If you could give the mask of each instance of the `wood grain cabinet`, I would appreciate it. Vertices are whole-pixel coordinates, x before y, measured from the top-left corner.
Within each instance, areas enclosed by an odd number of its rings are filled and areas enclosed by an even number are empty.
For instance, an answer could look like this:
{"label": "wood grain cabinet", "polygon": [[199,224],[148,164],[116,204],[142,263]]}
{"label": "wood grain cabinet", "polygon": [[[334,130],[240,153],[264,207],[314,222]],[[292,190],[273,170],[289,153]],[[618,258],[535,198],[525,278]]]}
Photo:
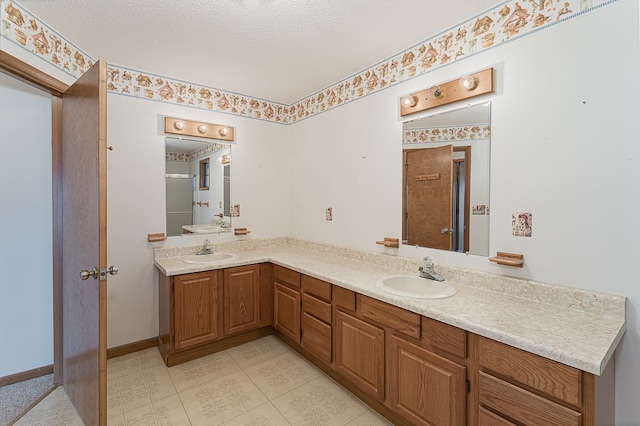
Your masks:
{"label": "wood grain cabinet", "polygon": [[416,425],[465,425],[466,377],[467,368],[397,336],[391,336],[388,354],[388,361],[389,397],[392,407],[397,414],[409,420]]}
{"label": "wood grain cabinet", "polygon": [[359,389],[379,402],[383,402],[385,397],[385,334],[384,329],[364,321],[343,311],[336,311],[335,326],[335,369],[346,378],[355,384]]}
{"label": "wood grain cabinet", "polygon": [[173,282],[174,312],[173,326],[174,332],[174,347],[176,351],[185,349],[221,338],[222,311],[220,302],[222,297],[222,280],[219,271],[207,272],[176,276]]}
{"label": "wood grain cabinet", "polygon": [[306,275],[302,275],[301,282],[302,293],[301,332],[301,346],[327,364],[331,364],[332,360],[332,285],[328,283]]}
{"label": "wood grain cabinet", "polygon": [[298,345],[300,342],[300,309],[301,304],[300,287],[301,278],[299,273],[277,265],[273,265],[274,287],[273,325],[274,329],[290,339]]}
{"label": "wood grain cabinet", "polygon": [[249,265],[224,269],[224,335],[227,336],[255,329],[260,326],[260,292],[259,265]]}
{"label": "wood grain cabinet", "polygon": [[[614,424],[604,420],[595,421],[594,398],[594,376],[579,370],[486,338],[478,337],[478,349],[479,369],[477,381],[479,403],[478,424],[483,425],[509,424],[574,426],[600,424]],[[602,419],[606,418],[606,411],[600,414]]]}
{"label": "wood grain cabinet", "polygon": [[271,320],[261,319],[261,310],[265,310],[270,316],[271,310],[262,307],[261,295],[266,294],[271,299],[271,284],[261,277],[262,265],[250,265],[233,268],[171,276],[159,275],[159,330],[158,347],[167,366],[172,366],[252,340],[271,333],[270,328]]}

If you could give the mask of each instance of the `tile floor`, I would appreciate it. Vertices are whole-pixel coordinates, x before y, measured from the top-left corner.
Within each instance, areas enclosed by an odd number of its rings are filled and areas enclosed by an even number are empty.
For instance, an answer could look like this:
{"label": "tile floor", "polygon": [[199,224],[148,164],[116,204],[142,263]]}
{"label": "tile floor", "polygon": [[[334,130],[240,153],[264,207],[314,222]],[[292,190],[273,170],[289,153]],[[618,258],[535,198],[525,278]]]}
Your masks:
{"label": "tile floor", "polygon": [[[326,425],[373,426],[390,424],[321,371],[272,335],[256,341],[170,368],[165,366],[157,349],[153,348],[108,360],[108,426],[133,425],[212,425],[294,425],[315,426]],[[57,389],[19,421],[16,425],[79,426],[84,425],[61,387]]]}

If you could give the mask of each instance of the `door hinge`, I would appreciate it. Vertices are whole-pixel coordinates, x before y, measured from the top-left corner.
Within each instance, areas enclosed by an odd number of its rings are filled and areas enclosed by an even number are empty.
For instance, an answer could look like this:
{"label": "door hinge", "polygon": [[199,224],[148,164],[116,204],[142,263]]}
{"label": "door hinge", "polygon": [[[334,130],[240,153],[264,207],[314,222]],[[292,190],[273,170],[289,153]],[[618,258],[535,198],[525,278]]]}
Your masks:
{"label": "door hinge", "polygon": [[466,380],[466,382],[465,389],[467,394],[470,393],[470,384],[469,380]]}

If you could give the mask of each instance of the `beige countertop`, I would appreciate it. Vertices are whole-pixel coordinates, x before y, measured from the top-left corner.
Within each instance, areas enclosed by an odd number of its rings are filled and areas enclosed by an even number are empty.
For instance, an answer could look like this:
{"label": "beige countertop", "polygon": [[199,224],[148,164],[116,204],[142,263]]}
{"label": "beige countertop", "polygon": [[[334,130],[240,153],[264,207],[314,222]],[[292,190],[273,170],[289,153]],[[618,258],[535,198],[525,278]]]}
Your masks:
{"label": "beige countertop", "polygon": [[589,291],[571,287],[540,283],[498,275],[455,268],[437,264],[435,270],[458,289],[457,294],[449,298],[430,300],[400,297],[383,292],[374,284],[378,279],[395,274],[417,275],[418,261],[399,257],[287,238],[266,240],[250,240],[213,245],[217,252],[234,253],[234,258],[209,264],[190,264],[183,261],[184,257],[194,253],[201,247],[155,248],[154,264],[164,274],[169,276],[264,262],[274,263],[428,317],[597,375],[602,373],[626,329],[624,296]]}

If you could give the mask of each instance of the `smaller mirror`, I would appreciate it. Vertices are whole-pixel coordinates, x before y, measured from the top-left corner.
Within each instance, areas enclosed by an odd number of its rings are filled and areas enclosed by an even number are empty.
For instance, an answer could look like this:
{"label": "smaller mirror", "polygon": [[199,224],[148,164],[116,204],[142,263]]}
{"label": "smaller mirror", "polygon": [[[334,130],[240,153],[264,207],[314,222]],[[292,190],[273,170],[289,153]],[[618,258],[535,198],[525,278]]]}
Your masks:
{"label": "smaller mirror", "polygon": [[173,236],[195,233],[222,233],[231,231],[230,177],[231,157],[231,145],[199,140],[165,137],[166,173],[166,236]]}
{"label": "smaller mirror", "polygon": [[419,118],[403,123],[402,142],[403,146],[402,239],[404,244],[489,256],[489,191],[490,139],[490,103],[484,103]]}

